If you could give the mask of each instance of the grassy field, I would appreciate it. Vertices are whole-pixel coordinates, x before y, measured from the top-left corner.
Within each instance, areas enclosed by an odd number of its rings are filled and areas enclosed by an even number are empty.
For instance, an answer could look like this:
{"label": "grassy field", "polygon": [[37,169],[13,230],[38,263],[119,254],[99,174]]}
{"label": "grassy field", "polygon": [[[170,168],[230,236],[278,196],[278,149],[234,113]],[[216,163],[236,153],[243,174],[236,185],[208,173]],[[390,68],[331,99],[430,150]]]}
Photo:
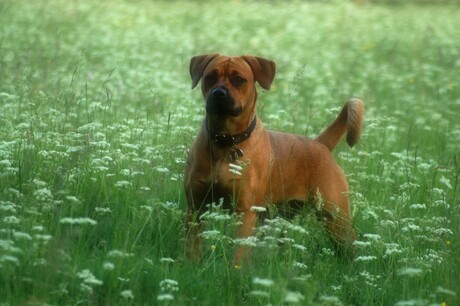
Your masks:
{"label": "grassy field", "polygon": [[[0,305],[399,305],[460,305],[460,194],[459,190],[460,134],[460,5],[393,6],[335,1],[328,3],[269,1],[192,1],[188,2],[126,1],[2,0],[0,10]],[[366,103],[365,127],[361,142],[352,150],[342,143],[334,153],[350,182],[354,221],[358,235],[356,259],[348,263],[336,255],[322,225],[309,210],[290,221],[275,217],[260,226],[252,242],[255,250],[251,266],[243,269],[231,268],[234,231],[238,218],[224,213],[217,204],[208,215],[203,262],[193,264],[184,259],[184,225],[185,205],[182,184],[185,155],[204,115],[199,89],[192,91],[188,70],[190,56],[212,52],[259,55],[274,60],[279,70],[271,91],[260,90],[258,112],[269,128],[315,137],[334,117],[348,96],[360,96]]]}

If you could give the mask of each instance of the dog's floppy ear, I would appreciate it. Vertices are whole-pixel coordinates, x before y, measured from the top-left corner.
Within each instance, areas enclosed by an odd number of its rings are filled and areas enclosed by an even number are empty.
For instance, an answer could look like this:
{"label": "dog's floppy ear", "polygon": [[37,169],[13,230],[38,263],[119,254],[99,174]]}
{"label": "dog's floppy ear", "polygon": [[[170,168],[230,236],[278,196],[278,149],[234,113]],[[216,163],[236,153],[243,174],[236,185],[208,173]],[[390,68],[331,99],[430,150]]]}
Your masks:
{"label": "dog's floppy ear", "polygon": [[205,69],[210,62],[212,60],[220,54],[215,53],[217,54],[200,55],[192,57],[190,63],[189,69],[192,80],[192,89],[196,87],[196,86],[199,82]]}
{"label": "dog's floppy ear", "polygon": [[276,72],[276,65],[273,61],[266,59],[258,57],[252,56],[241,56],[250,66],[254,74],[255,79],[264,89],[269,90],[274,79]]}

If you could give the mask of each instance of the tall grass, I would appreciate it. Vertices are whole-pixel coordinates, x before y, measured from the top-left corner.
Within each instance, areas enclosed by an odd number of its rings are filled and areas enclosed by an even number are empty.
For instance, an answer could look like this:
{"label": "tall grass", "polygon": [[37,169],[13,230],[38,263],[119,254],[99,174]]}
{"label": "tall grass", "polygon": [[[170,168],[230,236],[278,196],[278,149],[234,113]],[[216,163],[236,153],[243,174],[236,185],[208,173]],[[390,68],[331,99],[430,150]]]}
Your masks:
{"label": "tall grass", "polygon": [[[387,6],[336,1],[326,3],[290,2],[231,2],[73,1],[5,1],[0,2],[0,219],[0,305],[285,305],[456,305],[460,303],[460,213],[459,209],[460,95],[460,35],[459,6]],[[199,91],[191,91],[187,65],[191,56],[215,51],[227,54],[255,54],[277,61],[278,74],[271,92],[260,92],[258,110],[268,128],[315,136],[334,118],[346,97],[359,95],[366,103],[366,120],[361,143],[352,151],[342,144],[334,154],[350,180],[354,222],[358,232],[357,257],[349,263],[336,256],[322,224],[308,210],[289,221],[273,215],[246,241],[233,240],[238,217],[226,214],[216,202],[207,216],[203,262],[193,264],[184,259],[184,200],[182,186],[184,159],[204,113]],[[250,268],[234,269],[230,264],[235,245],[240,243],[252,244],[255,250]]]}

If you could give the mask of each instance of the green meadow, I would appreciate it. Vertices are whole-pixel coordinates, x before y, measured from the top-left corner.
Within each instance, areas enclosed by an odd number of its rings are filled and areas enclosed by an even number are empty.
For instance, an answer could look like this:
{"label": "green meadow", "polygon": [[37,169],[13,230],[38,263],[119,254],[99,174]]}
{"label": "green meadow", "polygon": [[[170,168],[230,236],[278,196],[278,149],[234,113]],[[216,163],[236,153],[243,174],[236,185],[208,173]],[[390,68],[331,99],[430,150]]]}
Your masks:
{"label": "green meadow", "polygon": [[[341,305],[460,306],[460,8],[458,4],[371,3],[362,1],[126,1],[2,0],[0,4],[0,305]],[[333,153],[349,179],[354,225],[358,234],[355,259],[347,260],[336,254],[323,225],[308,208],[291,219],[282,219],[271,206],[269,219],[259,224],[254,237],[243,241],[233,239],[239,217],[227,213],[215,202],[205,216],[203,260],[195,264],[184,257],[184,222],[186,205],[182,186],[185,157],[205,114],[199,88],[192,91],[188,67],[191,56],[216,52],[231,55],[253,54],[276,61],[277,75],[270,91],[259,90],[258,113],[268,128],[315,137],[333,120],[348,97],[361,97],[366,107],[364,130],[359,143],[351,150],[343,141]],[[239,269],[231,266],[234,248],[241,243],[253,245],[251,265]]]}

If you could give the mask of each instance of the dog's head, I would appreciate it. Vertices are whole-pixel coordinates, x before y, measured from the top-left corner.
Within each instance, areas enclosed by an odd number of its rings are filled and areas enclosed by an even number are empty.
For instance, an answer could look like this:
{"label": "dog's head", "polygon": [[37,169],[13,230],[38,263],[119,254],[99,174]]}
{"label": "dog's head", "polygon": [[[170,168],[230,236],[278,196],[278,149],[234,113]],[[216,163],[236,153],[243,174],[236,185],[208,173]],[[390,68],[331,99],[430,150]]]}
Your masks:
{"label": "dog's head", "polygon": [[263,58],[252,56],[230,57],[216,54],[194,56],[191,60],[190,65],[190,72],[192,80],[192,89],[196,86],[200,80],[202,93],[206,103],[206,109],[207,113],[220,116],[238,116],[248,109],[252,110],[257,96],[255,86],[256,81],[265,89],[269,90],[275,75],[276,67],[274,62]]}

